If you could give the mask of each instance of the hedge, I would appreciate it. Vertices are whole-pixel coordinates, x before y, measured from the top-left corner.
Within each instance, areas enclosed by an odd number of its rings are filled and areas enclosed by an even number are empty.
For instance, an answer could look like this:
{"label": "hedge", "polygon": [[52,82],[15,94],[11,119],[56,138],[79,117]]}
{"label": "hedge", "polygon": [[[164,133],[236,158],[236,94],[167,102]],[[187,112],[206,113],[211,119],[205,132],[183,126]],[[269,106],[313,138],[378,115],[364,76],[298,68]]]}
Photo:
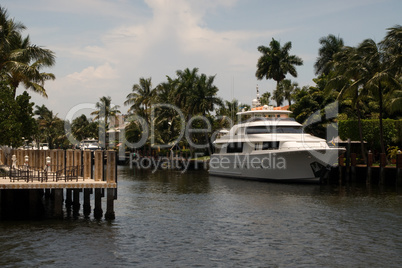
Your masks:
{"label": "hedge", "polygon": [[[383,119],[384,141],[385,145],[397,145],[401,148],[402,140],[402,120]],[[376,149],[380,149],[380,142],[379,119],[373,119],[367,120],[361,120],[363,136],[363,140],[367,142],[369,148],[374,150]],[[360,141],[358,124],[358,120],[339,120],[338,125],[339,136],[342,140],[346,140],[349,138],[354,141]]]}

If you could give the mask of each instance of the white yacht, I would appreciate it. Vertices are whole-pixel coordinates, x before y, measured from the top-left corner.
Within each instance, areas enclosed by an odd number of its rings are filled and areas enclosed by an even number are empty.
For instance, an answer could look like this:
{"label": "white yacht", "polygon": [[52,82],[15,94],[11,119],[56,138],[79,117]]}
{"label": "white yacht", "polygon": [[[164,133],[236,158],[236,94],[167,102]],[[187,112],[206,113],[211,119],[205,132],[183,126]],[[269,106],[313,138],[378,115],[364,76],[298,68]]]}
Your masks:
{"label": "white yacht", "polygon": [[99,141],[94,139],[85,139],[80,142],[80,149],[83,150],[96,150],[101,149],[100,144],[99,146]]}
{"label": "white yacht", "polygon": [[245,121],[233,126],[227,134],[214,140],[215,152],[211,157],[209,164],[209,174],[217,176],[225,176],[242,178],[276,180],[301,180],[318,181],[337,161],[339,153],[344,151],[344,148],[330,148],[325,140],[303,132],[303,126],[297,122],[293,118],[289,118],[290,111],[267,106],[253,108],[251,111],[242,111],[238,115],[250,117]]}

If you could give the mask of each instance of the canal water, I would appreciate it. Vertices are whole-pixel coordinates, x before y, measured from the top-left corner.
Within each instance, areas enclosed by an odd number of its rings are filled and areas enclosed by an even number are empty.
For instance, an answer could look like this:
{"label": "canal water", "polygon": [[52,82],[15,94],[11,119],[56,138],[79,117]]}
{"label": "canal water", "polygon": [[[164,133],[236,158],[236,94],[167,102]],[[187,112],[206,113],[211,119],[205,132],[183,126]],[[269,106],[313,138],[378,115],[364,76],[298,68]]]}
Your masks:
{"label": "canal water", "polygon": [[206,171],[191,171],[184,173],[177,171],[140,171],[121,166],[118,169],[118,198],[115,204],[116,220],[110,221],[79,218],[67,218],[62,220],[20,221],[0,221],[0,266],[5,267],[224,267],[400,267],[402,260],[402,193],[395,188],[362,185],[326,186],[314,184],[290,184],[250,181],[226,178],[210,177]]}

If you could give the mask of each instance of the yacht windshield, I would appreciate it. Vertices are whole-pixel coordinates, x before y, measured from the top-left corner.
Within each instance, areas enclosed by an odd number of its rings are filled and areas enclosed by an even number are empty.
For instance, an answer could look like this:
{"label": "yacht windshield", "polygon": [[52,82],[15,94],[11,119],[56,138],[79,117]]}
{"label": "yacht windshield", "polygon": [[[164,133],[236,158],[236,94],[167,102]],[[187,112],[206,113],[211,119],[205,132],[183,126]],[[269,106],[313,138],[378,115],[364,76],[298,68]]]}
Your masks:
{"label": "yacht windshield", "polygon": [[277,133],[303,133],[303,130],[301,126],[253,126],[251,127],[247,127],[246,130],[246,134],[258,134]]}

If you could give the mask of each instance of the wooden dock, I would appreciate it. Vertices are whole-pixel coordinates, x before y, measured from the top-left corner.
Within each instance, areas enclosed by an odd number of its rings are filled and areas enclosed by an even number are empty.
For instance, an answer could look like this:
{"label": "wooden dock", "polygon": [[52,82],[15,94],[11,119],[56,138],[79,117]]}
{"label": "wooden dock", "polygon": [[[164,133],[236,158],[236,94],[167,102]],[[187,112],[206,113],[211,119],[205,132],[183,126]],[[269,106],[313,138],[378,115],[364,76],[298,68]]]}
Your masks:
{"label": "wooden dock", "polygon": [[115,151],[49,150],[13,150],[6,152],[0,150],[0,166],[2,170],[0,174],[0,219],[15,218],[39,218],[43,213],[51,217],[61,218],[68,216],[72,211],[73,216],[78,216],[80,209],[80,198],[83,202],[83,212],[85,217],[89,217],[91,210],[91,199],[94,204],[94,218],[99,219],[103,217],[102,200],[106,193],[106,208],[105,219],[115,219],[114,206],[114,201],[117,197],[117,164]]}
{"label": "wooden dock", "polygon": [[355,182],[365,183],[368,185],[372,184],[385,185],[391,185],[402,186],[402,153],[397,153],[394,165],[389,165],[385,154],[381,153],[379,155],[379,163],[374,166],[374,156],[371,152],[367,154],[367,164],[358,164],[356,153],[351,153],[339,156],[339,162],[337,167],[332,169],[328,177],[325,181],[334,183]]}

